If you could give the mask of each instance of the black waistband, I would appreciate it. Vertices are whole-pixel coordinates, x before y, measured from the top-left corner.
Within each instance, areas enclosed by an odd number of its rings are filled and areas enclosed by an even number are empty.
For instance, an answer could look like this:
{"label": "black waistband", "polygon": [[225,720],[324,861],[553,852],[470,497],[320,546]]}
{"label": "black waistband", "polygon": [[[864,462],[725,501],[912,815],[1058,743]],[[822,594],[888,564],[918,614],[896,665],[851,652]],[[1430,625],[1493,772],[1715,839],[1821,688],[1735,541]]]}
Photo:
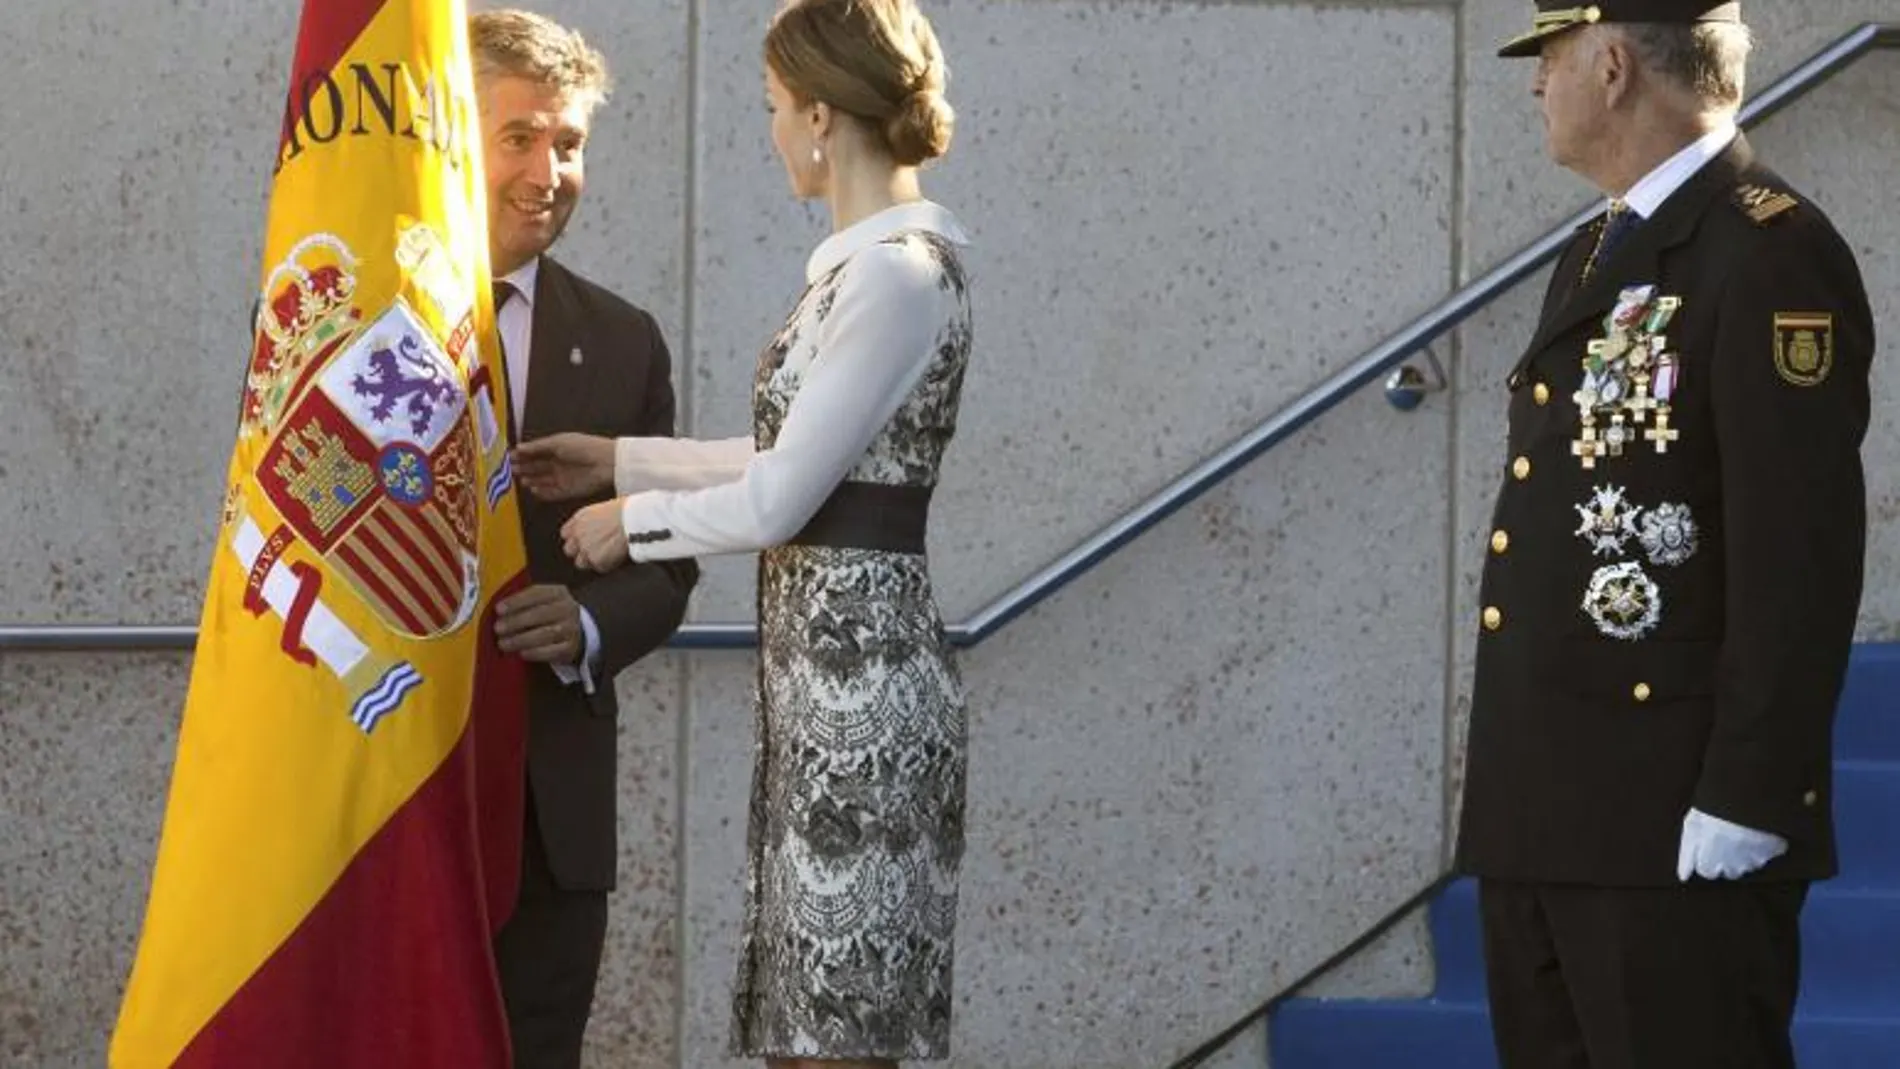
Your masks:
{"label": "black waistband", "polygon": [[931,487],[846,482],[840,484],[808,522],[787,544],[924,554]]}

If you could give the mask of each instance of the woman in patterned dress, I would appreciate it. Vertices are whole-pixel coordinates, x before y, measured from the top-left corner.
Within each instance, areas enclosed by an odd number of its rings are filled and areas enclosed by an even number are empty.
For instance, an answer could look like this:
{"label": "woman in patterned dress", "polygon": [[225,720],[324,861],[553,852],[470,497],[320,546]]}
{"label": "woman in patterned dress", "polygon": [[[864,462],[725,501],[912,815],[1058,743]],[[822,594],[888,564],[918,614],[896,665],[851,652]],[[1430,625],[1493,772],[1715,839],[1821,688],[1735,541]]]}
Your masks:
{"label": "woman in patterned dress", "polygon": [[566,496],[613,482],[621,498],[577,512],[564,531],[569,552],[584,568],[607,569],[628,561],[759,551],[760,657],[744,932],[734,999],[733,1048],[772,1067],[877,1067],[949,1057],[954,923],[963,835],[966,735],[963,690],[934,599],[924,552],[927,505],[954,427],[971,337],[970,308],[958,248],[968,240],[954,218],[919,192],[917,166],[947,149],[953,115],[942,97],[946,70],[932,27],[910,0],[794,0],[774,20],[764,45],[772,135],[796,196],[828,200],[835,230],[808,258],[807,287],[761,356],[753,389],[753,435],[719,442],[558,436],[522,445],[515,460],[519,480],[538,496]]}

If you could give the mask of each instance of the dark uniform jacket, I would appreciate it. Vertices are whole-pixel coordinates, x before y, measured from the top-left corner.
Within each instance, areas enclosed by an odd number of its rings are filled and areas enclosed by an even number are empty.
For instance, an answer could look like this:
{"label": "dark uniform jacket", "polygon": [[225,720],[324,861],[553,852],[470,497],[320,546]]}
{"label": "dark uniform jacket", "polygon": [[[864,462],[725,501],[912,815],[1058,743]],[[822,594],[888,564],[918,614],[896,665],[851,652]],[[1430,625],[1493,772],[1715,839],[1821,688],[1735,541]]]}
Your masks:
{"label": "dark uniform jacket", "polygon": [[1789,839],[1790,850],[1751,879],[1819,879],[1835,872],[1830,790],[1832,721],[1859,609],[1866,510],[1859,448],[1868,420],[1873,321],[1853,253],[1823,214],[1756,162],[1740,137],[1585,273],[1602,221],[1581,228],[1554,270],[1537,333],[1509,378],[1509,440],[1484,571],[1458,867],[1470,874],[1515,880],[1602,885],[1673,884],[1683,817],[1690,808]]}

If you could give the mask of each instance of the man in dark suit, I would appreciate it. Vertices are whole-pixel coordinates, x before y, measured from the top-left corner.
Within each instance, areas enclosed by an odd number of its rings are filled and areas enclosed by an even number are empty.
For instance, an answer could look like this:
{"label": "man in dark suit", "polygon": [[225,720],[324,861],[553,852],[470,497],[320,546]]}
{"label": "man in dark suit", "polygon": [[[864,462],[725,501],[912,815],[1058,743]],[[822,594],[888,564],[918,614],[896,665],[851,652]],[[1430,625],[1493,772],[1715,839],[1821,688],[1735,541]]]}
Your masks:
{"label": "man in dark suit", "polygon": [[1555,269],[1535,335],[1509,378],[1509,445],[1484,569],[1467,777],[1458,848],[1460,869],[1478,877],[1495,1037],[1505,1069],[1783,1069],[1794,1065],[1788,1030],[1798,991],[1798,920],[1809,882],[1835,873],[1830,787],[1832,719],[1857,619],[1866,525],[1860,445],[1868,420],[1873,321],[1853,254],[1819,208],[1759,164],[1734,126],[1750,39],[1737,5],[1695,0],[1605,0],[1586,8],[1540,1],[1533,30],[1504,46],[1503,55],[1539,56],[1535,83],[1553,156],[1611,198],[1604,214],[1579,231]]}
{"label": "man in dark suit", "polygon": [[[599,969],[607,919],[606,897],[616,875],[616,674],[666,641],[680,623],[698,570],[690,563],[636,566],[604,575],[580,574],[561,550],[560,527],[585,500],[543,503],[524,493],[520,499],[532,587],[501,604],[497,628],[502,649],[547,667],[531,676],[522,885],[517,907],[498,936],[496,949],[518,1069],[577,1069]],[[590,116],[608,91],[605,63],[578,35],[542,17],[514,10],[479,13],[469,21],[490,213],[491,270],[510,399],[509,430],[514,441],[567,430],[610,436],[671,436],[675,419],[668,350],[652,317],[544,255],[566,226],[582,189]]]}

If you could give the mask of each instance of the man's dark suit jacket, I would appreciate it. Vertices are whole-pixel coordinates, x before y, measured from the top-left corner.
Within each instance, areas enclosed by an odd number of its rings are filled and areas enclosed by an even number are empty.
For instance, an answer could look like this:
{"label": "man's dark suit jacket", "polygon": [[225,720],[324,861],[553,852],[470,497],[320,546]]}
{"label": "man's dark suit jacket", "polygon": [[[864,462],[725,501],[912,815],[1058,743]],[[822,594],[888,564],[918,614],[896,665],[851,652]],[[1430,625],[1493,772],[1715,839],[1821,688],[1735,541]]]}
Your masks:
{"label": "man's dark suit jacket", "polygon": [[[560,527],[577,508],[610,496],[542,503],[523,490],[520,497],[531,581],[567,585],[596,623],[601,643],[592,696],[579,684],[562,684],[549,668],[532,672],[529,697],[528,787],[555,881],[566,890],[609,890],[614,886],[616,867],[616,701],[613,677],[664,643],[681,623],[699,569],[690,561],[633,564],[600,576],[578,570],[562,551]],[[526,404],[520,431],[522,441],[565,431],[607,436],[672,436],[675,432],[675,401],[670,378],[670,355],[656,323],[648,314],[544,256],[536,281]]]}

